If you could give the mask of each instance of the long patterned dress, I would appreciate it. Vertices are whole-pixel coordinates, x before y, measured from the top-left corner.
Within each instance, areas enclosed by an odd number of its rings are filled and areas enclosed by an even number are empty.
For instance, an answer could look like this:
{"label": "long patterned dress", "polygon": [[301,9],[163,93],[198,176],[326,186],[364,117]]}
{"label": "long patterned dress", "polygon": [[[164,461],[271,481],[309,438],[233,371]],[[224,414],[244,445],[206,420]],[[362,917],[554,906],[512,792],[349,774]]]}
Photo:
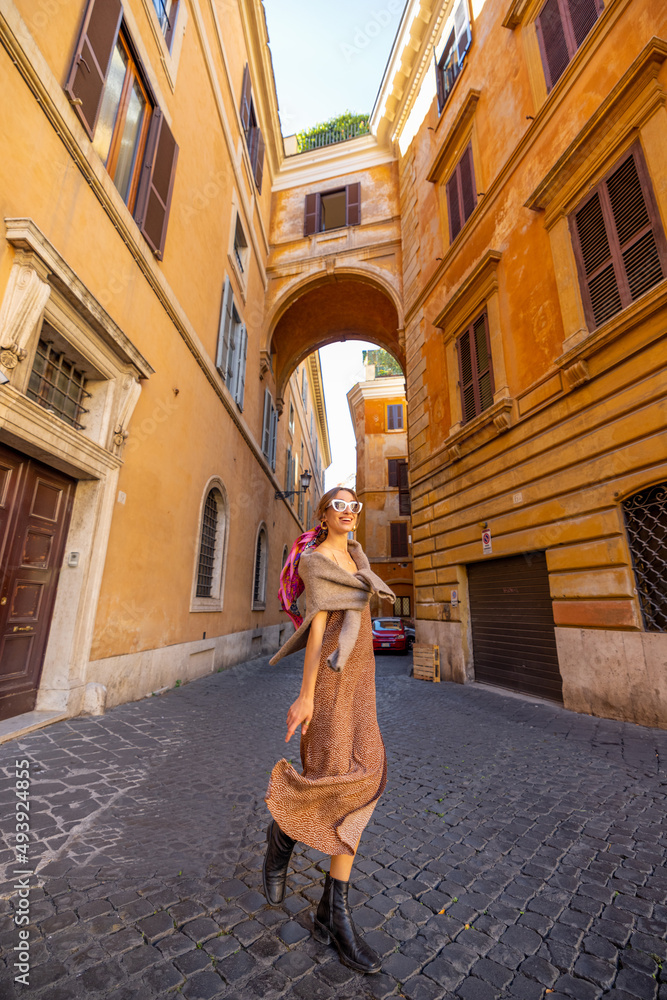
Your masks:
{"label": "long patterned dress", "polygon": [[344,669],[338,673],[331,670],[325,660],[336,647],[344,616],[343,610],[328,612],[314,694],[314,713],[305,735],[301,735],[300,750],[303,773],[299,774],[284,757],[273,768],[265,798],[268,808],[282,830],[293,838],[329,855],[353,854],[360,837],[386,784],[386,754],[376,715],[375,667],[370,610],[368,605],[363,613],[357,641]]}

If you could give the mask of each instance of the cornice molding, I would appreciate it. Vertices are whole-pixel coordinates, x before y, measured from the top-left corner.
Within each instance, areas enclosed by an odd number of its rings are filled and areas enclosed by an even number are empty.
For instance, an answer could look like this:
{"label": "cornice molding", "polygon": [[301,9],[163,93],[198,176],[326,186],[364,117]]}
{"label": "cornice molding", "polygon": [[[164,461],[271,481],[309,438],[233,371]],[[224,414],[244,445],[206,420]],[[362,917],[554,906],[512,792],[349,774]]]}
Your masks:
{"label": "cornice molding", "polygon": [[282,159],[279,170],[273,178],[272,191],[288,190],[294,187],[304,187],[324,181],[334,181],[337,177],[354,173],[387,163],[396,162],[396,157],[392,150],[380,144],[375,135],[368,134],[303,153],[295,154]]}
{"label": "cornice molding", "polygon": [[565,210],[568,194],[576,175],[585,171],[587,162],[593,158],[600,159],[610,147],[618,145],[631,130],[638,128],[660,107],[664,107],[667,100],[667,94],[657,78],[667,56],[667,42],[654,36],[640,53],[626,72],[538,185],[525,203],[525,207],[535,211],[549,210],[549,217],[554,216],[554,202],[559,213]]}
{"label": "cornice molding", "polygon": [[473,315],[484,301],[499,288],[497,272],[502,258],[502,252],[494,250],[488,250],[469,275],[459,286],[448,299],[447,303],[434,321],[434,325],[442,329],[445,336],[445,342],[449,342]]}
{"label": "cornice molding", "polygon": [[426,177],[427,181],[435,183],[445,175],[449,173],[460,150],[460,146],[467,134],[468,129],[474,117],[480,97],[480,91],[470,87],[457,114]]}
{"label": "cornice molding", "polygon": [[323,463],[325,470],[331,463],[331,450],[327,415],[322,376],[320,351],[318,350],[308,356],[308,363],[317,419],[319,426]]}
{"label": "cornice molding", "polygon": [[535,0],[512,0],[503,20],[502,25],[510,30],[514,29],[524,22],[529,15],[530,8],[535,5]]}

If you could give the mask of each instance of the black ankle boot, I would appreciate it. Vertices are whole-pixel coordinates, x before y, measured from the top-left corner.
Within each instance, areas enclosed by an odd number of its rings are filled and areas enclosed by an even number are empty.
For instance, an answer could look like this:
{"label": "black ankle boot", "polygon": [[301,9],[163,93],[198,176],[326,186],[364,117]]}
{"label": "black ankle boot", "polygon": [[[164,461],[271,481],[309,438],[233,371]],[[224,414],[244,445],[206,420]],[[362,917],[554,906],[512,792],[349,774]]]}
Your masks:
{"label": "black ankle boot", "polygon": [[378,973],[381,968],[381,961],[377,954],[368,946],[358,934],[352,920],[348,900],[349,882],[334,879],[328,873],[325,880],[324,891],[315,915],[313,936],[323,944],[333,943],[337,948],[341,962],[356,971],[369,974]]}
{"label": "black ankle boot", "polygon": [[267,830],[267,848],[263,868],[263,879],[265,895],[269,903],[276,905],[282,902],[285,894],[287,875],[290,858],[296,841],[283,832],[276,821],[272,820],[269,824]]}

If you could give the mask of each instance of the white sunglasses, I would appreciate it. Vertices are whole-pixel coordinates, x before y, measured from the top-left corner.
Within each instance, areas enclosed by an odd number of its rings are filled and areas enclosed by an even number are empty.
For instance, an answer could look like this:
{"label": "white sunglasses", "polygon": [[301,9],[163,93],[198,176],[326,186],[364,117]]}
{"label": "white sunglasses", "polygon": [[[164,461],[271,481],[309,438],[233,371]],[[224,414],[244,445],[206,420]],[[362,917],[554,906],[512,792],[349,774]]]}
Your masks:
{"label": "white sunglasses", "polygon": [[338,499],[334,499],[326,506],[332,506],[336,512],[341,513],[348,509],[353,514],[358,514],[362,510],[363,504],[362,502],[356,500],[348,502]]}

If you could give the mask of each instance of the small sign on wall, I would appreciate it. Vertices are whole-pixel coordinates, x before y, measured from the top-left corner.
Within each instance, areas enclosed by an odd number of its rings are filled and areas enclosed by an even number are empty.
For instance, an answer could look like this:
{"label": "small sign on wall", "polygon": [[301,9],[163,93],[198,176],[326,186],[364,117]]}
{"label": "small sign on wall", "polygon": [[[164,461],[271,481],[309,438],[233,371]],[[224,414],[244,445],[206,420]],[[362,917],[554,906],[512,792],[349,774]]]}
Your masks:
{"label": "small sign on wall", "polygon": [[454,608],[458,606],[458,593],[457,589],[451,589],[451,607]]}
{"label": "small sign on wall", "polygon": [[483,555],[492,554],[492,538],[490,529],[487,528],[482,531],[482,537]]}

